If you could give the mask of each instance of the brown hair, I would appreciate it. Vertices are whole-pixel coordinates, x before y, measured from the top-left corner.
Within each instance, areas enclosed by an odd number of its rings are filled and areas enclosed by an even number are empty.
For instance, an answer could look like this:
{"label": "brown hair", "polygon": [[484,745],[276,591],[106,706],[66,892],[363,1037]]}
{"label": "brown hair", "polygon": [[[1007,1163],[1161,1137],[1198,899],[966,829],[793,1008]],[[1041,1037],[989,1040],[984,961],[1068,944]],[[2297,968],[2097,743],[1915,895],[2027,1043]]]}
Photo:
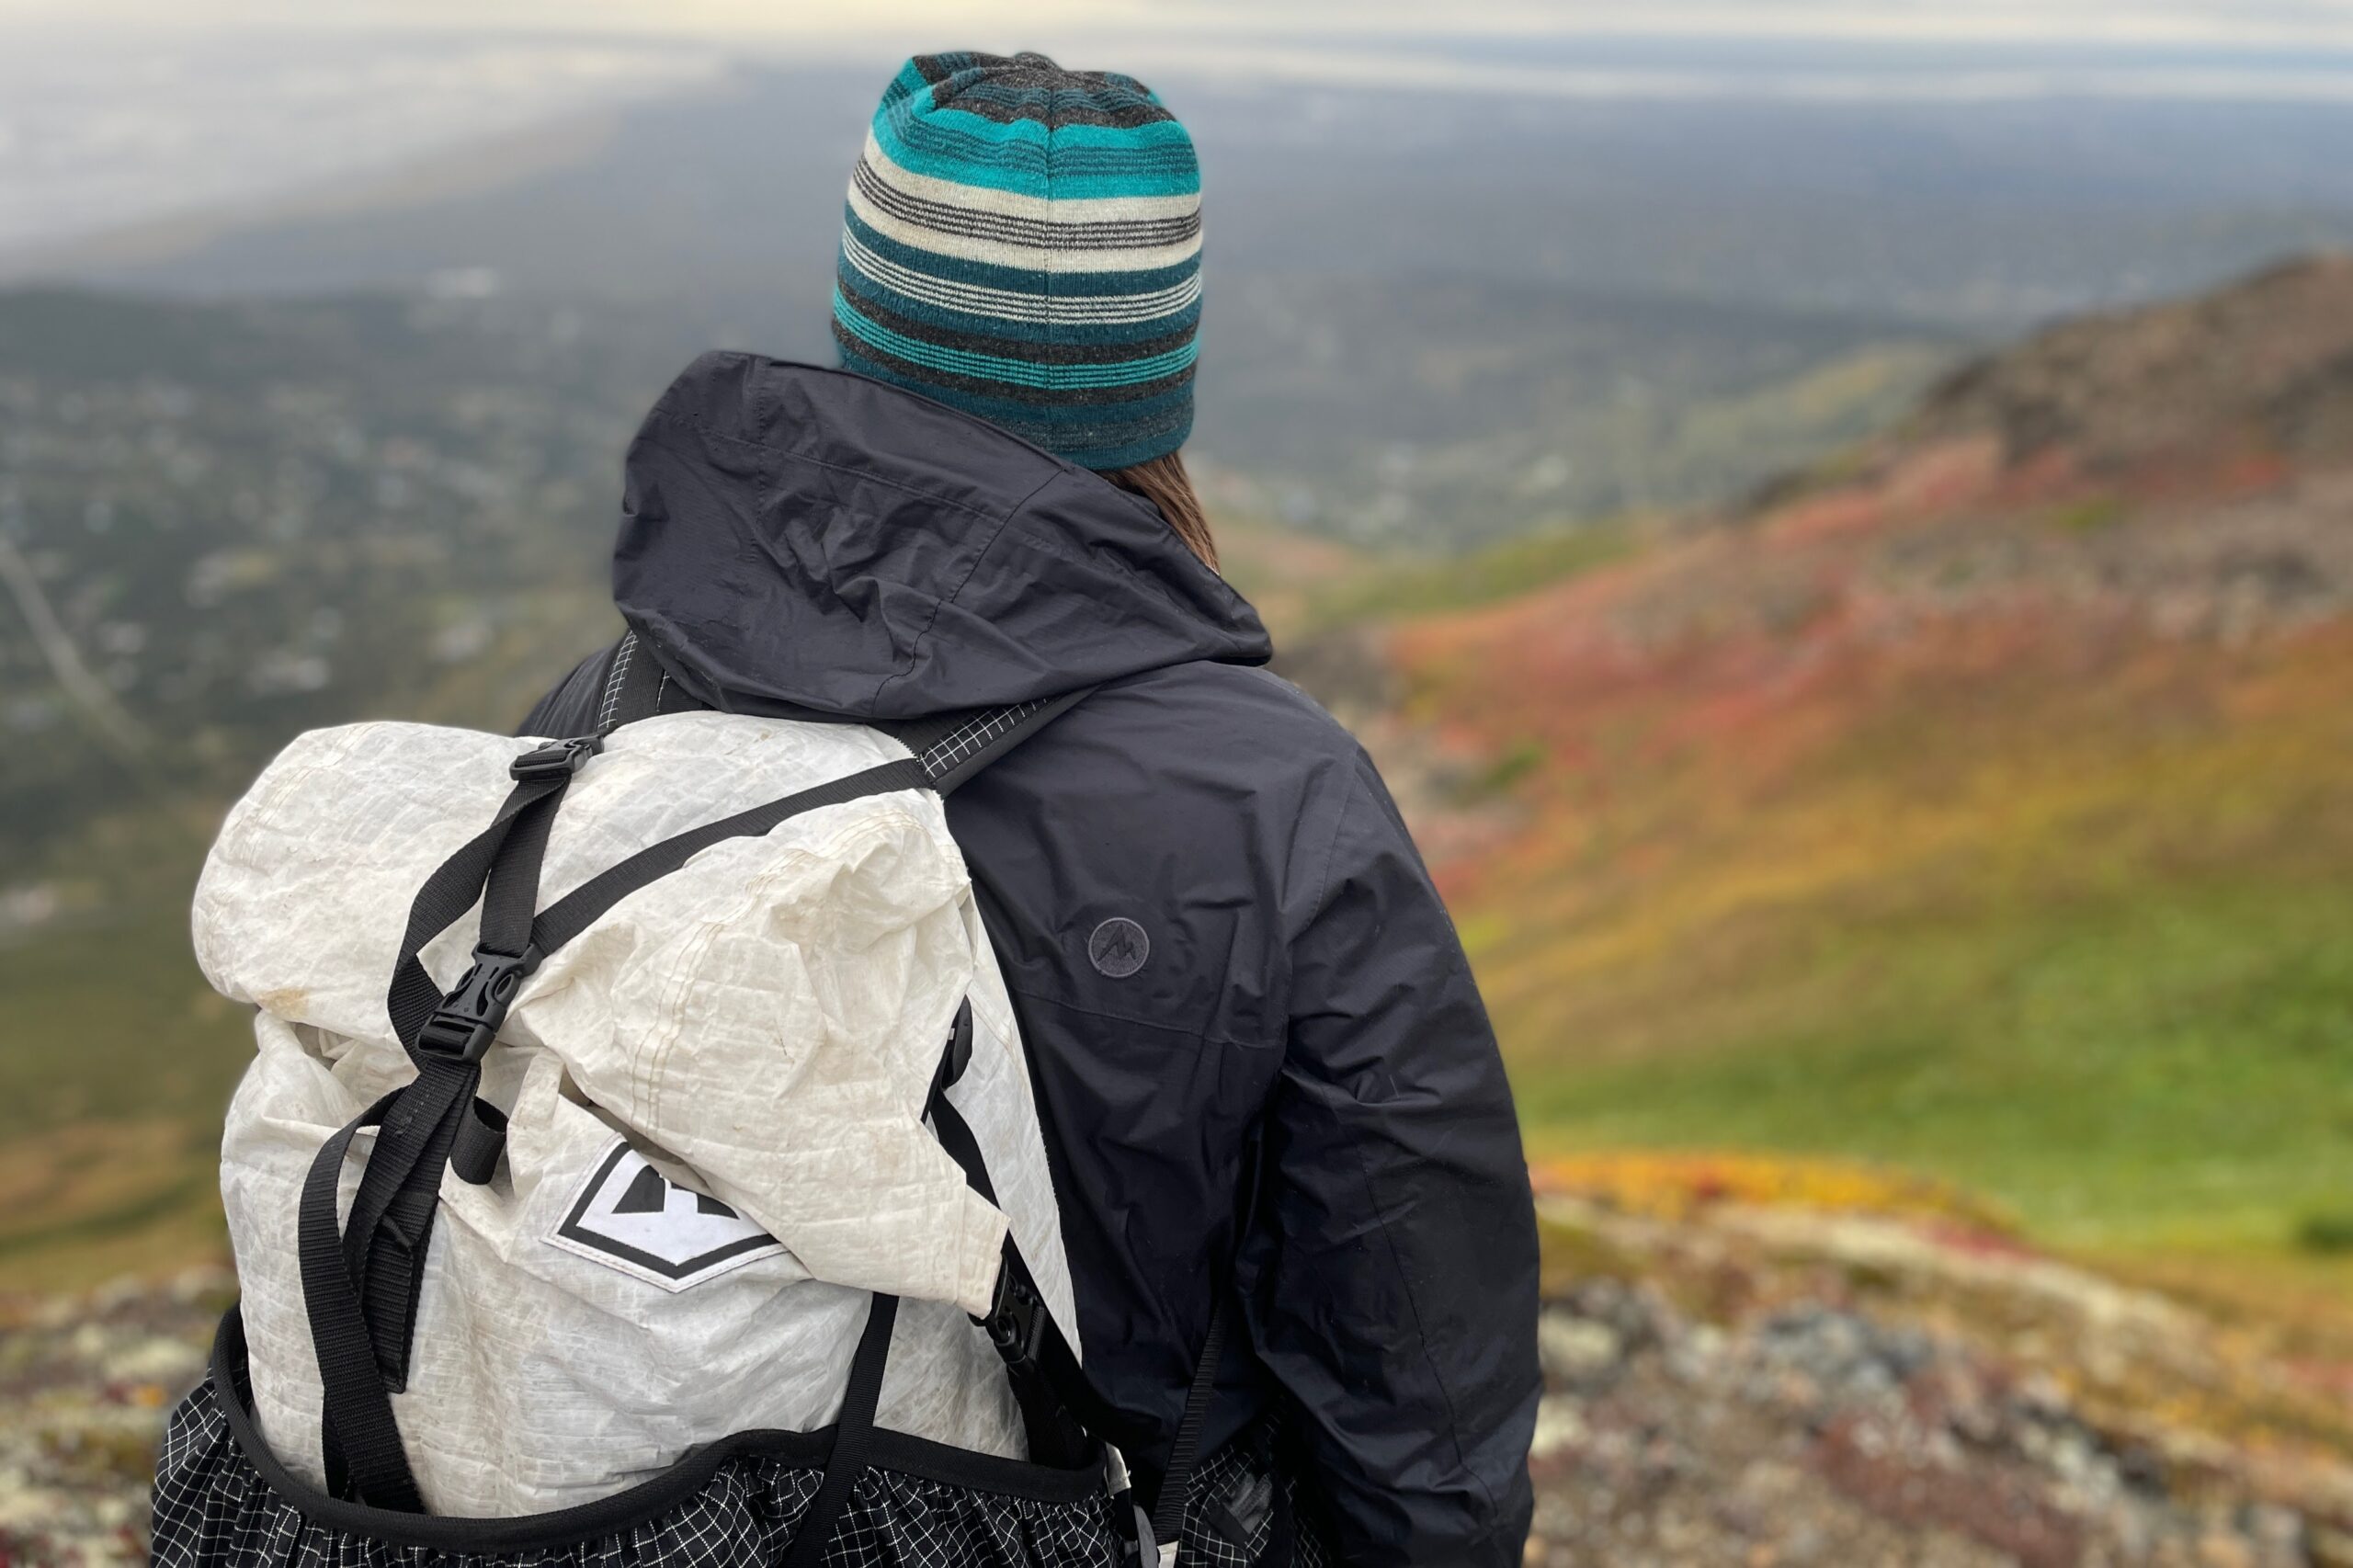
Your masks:
{"label": "brown hair", "polygon": [[1219,569],[1218,549],[1200,500],[1178,452],[1174,451],[1127,468],[1101,471],[1104,479],[1152,503],[1179,539],[1211,570]]}

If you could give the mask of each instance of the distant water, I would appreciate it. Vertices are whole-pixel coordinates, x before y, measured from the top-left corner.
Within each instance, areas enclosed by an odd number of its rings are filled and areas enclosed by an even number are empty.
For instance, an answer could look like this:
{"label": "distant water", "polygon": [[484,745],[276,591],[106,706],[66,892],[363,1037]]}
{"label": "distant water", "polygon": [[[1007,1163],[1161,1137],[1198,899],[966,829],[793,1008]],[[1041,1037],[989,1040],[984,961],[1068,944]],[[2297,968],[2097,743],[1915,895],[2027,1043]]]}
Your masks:
{"label": "distant water", "polygon": [[93,36],[12,29],[0,32],[0,255],[56,245],[132,225],[252,206],[393,171],[416,160],[612,103],[679,89],[722,69],[718,52],[691,46],[412,35]]}

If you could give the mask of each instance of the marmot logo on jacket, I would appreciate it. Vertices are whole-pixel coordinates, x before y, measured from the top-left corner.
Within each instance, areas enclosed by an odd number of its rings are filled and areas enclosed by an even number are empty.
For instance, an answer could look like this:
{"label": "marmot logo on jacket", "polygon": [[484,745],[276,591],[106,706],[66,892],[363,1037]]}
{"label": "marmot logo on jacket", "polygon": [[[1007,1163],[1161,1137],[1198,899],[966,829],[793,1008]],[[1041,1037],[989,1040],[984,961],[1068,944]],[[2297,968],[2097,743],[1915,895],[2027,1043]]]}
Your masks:
{"label": "marmot logo on jacket", "polygon": [[720,1199],[669,1180],[623,1139],[616,1138],[608,1154],[596,1164],[567,1208],[565,1219],[549,1240],[557,1246],[675,1293],[756,1259],[783,1252],[783,1245]]}
{"label": "marmot logo on jacket", "polygon": [[1096,926],[1088,941],[1088,956],[1095,969],[1108,977],[1120,980],[1133,974],[1143,966],[1150,954],[1150,940],[1143,927],[1131,919],[1115,916],[1106,919]]}

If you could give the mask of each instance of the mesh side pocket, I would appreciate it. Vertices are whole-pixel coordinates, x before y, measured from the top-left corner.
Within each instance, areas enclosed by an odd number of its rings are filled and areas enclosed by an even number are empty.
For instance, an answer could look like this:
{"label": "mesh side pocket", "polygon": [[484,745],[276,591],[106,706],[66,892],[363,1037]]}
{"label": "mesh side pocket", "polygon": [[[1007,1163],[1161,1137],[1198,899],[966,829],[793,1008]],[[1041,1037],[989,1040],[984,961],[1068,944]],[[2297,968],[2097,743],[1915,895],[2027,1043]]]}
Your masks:
{"label": "mesh side pocket", "polygon": [[1180,1539],[1180,1562],[1208,1568],[1329,1568],[1336,1560],[1312,1506],[1302,1496],[1299,1479],[1275,1458],[1272,1425],[1267,1423],[1245,1431],[1200,1464],[1192,1479]]}
{"label": "mesh side pocket", "polygon": [[851,1504],[825,1559],[828,1568],[1125,1568],[1126,1546],[1115,1531],[1108,1495],[1074,1505],[1006,1497],[877,1469],[867,1471],[852,1494]]}
{"label": "mesh side pocket", "polygon": [[[153,1562],[160,1568],[767,1568],[780,1557],[820,1483],[821,1472],[802,1460],[754,1453],[729,1458],[692,1493],[635,1520],[584,1540],[483,1551],[396,1541],[311,1517],[301,1501],[278,1491],[244,1455],[209,1380],[176,1407],[167,1427],[153,1494]],[[860,1476],[825,1559],[827,1568],[1120,1568],[1122,1549],[1107,1496],[1051,1501],[1007,1494],[874,1467]]]}

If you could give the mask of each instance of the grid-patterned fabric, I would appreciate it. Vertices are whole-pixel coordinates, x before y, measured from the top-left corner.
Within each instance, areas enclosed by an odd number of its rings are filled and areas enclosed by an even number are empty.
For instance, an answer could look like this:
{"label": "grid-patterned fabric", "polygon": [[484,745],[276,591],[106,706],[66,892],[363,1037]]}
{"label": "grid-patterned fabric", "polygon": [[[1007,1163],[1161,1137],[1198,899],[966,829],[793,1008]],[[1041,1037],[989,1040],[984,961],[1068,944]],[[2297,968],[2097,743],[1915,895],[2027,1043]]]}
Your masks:
{"label": "grid-patterned fabric", "polygon": [[[779,1560],[821,1481],[819,1471],[776,1458],[745,1457],[725,1464],[689,1499],[630,1528],[560,1550],[476,1554],[392,1544],[328,1528],[274,1493],[239,1450],[208,1381],[180,1404],[169,1422],[153,1495],[153,1562],[162,1568],[767,1568]],[[1124,1568],[1125,1543],[1115,1531],[1108,1495],[1065,1504],[1014,1497],[873,1468],[858,1480],[825,1559],[826,1568]]]}
{"label": "grid-patterned fabric", "polygon": [[1200,300],[1199,174],[1190,136],[1144,85],[1120,74],[1065,71],[1044,56],[952,52],[910,59],[886,89],[849,185],[832,312],[843,365],[973,413],[1086,469],[1120,469],[1177,449],[1190,430]]}
{"label": "grid-patterned fabric", "polygon": [[615,726],[620,701],[626,688],[628,674],[633,661],[639,639],[633,629],[626,632],[616,648],[606,687],[597,715],[597,734],[608,735]]}
{"label": "grid-patterned fabric", "polygon": [[993,744],[1013,732],[1026,720],[1051,705],[1052,699],[1038,699],[1008,707],[991,710],[963,723],[926,748],[919,758],[925,769],[934,779],[943,778]]}
{"label": "grid-patterned fabric", "polygon": [[[1330,1568],[1336,1559],[1312,1506],[1306,1503],[1297,1476],[1270,1458],[1271,1434],[1262,1427],[1243,1433],[1197,1467],[1193,1476],[1180,1539],[1179,1562],[1185,1568]],[[1278,1499],[1291,1526],[1291,1552],[1286,1563],[1270,1556],[1278,1537]]]}

